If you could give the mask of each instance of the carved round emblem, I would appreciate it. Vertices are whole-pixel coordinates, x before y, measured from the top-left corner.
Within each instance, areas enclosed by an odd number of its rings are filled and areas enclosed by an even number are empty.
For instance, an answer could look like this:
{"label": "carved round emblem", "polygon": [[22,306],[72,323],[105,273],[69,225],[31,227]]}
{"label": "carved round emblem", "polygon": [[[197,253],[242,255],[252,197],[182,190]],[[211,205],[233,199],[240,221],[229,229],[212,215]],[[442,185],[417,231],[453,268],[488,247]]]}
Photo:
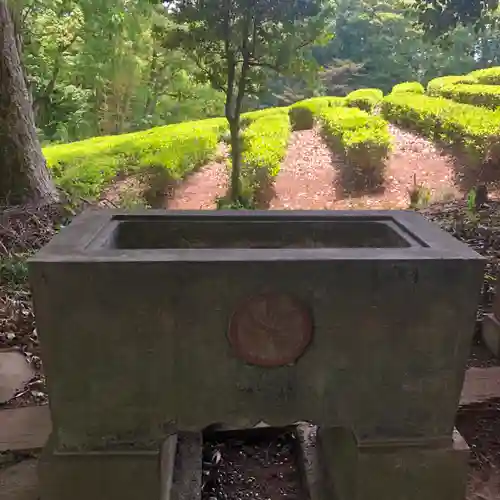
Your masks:
{"label": "carved round emblem", "polygon": [[250,364],[267,367],[271,367],[291,364],[301,356],[310,342],[312,337],[313,326],[311,317],[306,307],[296,299],[286,294],[268,293],[249,298],[238,306],[231,319],[229,330],[229,341],[238,357]]}

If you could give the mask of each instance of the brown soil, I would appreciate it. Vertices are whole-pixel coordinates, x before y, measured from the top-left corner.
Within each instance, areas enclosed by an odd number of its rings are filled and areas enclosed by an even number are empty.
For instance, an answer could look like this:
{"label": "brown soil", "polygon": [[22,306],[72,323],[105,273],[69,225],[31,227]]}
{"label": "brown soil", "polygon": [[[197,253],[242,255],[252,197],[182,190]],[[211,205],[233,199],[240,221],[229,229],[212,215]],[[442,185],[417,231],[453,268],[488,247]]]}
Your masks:
{"label": "brown soil", "polygon": [[275,198],[271,203],[272,209],[406,209],[410,205],[408,192],[413,186],[415,181],[429,190],[431,199],[454,198],[460,194],[454,183],[454,165],[452,159],[426,140],[412,133],[390,126],[395,139],[393,151],[387,163],[385,174],[386,182],[382,189],[369,193],[346,194],[338,184],[338,171],[343,167],[342,160],[331,153],[317,130],[308,130],[293,133],[289,145],[288,152],[276,181]]}
{"label": "brown soil", "polygon": [[138,176],[118,176],[116,180],[103,193],[99,202],[99,206],[105,208],[114,208],[118,207],[123,208],[133,208],[133,206],[145,203],[144,198],[144,194],[147,189],[147,183]]}
{"label": "brown soil", "polygon": [[228,171],[225,160],[227,153],[227,149],[221,144],[219,151],[217,161],[214,161],[202,167],[191,175],[175,189],[174,193],[168,193],[166,199],[166,208],[187,210],[216,209],[216,199],[226,194],[228,182]]}
{"label": "brown soil", "polygon": [[334,184],[335,176],[335,170],[330,151],[321,138],[317,130],[307,130],[292,133],[287,154],[275,183],[275,198],[271,201],[270,209],[325,209],[330,208],[336,197]]}

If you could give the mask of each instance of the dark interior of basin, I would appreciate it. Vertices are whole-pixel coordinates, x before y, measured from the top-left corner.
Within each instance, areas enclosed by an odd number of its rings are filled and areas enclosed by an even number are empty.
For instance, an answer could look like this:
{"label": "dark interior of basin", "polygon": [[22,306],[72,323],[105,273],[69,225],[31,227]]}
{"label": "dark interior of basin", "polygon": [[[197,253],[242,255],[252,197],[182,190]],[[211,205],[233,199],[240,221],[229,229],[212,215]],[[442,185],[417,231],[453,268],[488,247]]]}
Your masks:
{"label": "dark interior of basin", "polygon": [[119,220],[106,246],[117,249],[186,249],[243,248],[261,249],[294,248],[300,249],[315,248],[405,248],[416,243],[391,220],[349,219],[304,220],[300,219],[281,220],[251,219],[191,219],[147,218],[131,217]]}

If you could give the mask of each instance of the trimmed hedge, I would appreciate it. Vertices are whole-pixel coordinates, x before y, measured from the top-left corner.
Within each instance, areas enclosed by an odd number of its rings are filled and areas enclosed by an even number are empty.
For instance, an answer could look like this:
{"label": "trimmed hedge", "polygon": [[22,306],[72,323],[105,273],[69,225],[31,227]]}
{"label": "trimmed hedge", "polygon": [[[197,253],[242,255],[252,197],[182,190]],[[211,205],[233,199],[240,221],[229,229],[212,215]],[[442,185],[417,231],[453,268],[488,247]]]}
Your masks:
{"label": "trimmed hedge", "polygon": [[316,97],[300,101],[290,106],[289,111],[290,120],[294,131],[312,129],[314,125],[314,121],[325,108],[339,106],[343,106],[345,103],[345,99],[341,97]]}
{"label": "trimmed hedge", "polygon": [[485,69],[477,70],[472,72],[467,75],[468,77],[473,79],[477,82],[481,84],[494,85],[500,85],[500,67],[492,67]]}
{"label": "trimmed hedge", "polygon": [[353,178],[355,185],[372,186],[379,186],[383,181],[383,176],[385,165],[385,161],[391,149],[392,141],[387,122],[382,118],[373,116],[362,110],[349,108],[325,109],[320,116],[323,135],[333,151],[342,153],[347,163],[352,169],[348,176],[344,171],[345,180]]}
{"label": "trimmed hedge", "polygon": [[413,129],[432,139],[444,141],[451,145],[457,146],[461,151],[469,156],[469,161],[476,163],[483,163],[489,161],[498,162],[500,158],[500,113],[467,104],[458,103],[442,98],[415,95],[399,94],[386,96],[382,104],[382,113],[385,118],[402,126]]}
{"label": "trimmed hedge", "polygon": [[500,105],[500,85],[472,84],[458,84],[454,85],[447,85],[435,91],[435,95],[447,98],[460,103],[486,107],[490,109],[497,109]]}
{"label": "trimmed hedge", "polygon": [[367,88],[365,89],[359,89],[354,91],[347,95],[346,100],[347,106],[360,108],[360,109],[365,111],[370,112],[380,103],[383,98],[383,93],[381,90],[373,88]]}
{"label": "trimmed hedge", "polygon": [[267,108],[259,110],[247,112],[241,115],[241,126],[246,127],[256,120],[266,117],[272,116],[278,114],[287,114],[289,111],[289,107],[275,107],[271,108]]}
{"label": "trimmed hedge", "polygon": [[280,170],[281,163],[285,156],[291,131],[290,121],[288,115],[283,113],[280,113],[260,118],[252,122],[242,134],[243,147],[242,160],[242,184],[244,196],[250,204],[254,203],[273,182]]}
{"label": "trimmed hedge", "polygon": [[215,152],[220,137],[227,127],[226,120],[217,118],[158,127],[145,131],[113,136],[98,137],[73,143],[46,147],[43,151],[56,184],[72,197],[82,197],[92,199],[98,199],[102,192],[116,177],[119,173],[152,175],[168,181],[181,179],[190,171],[209,160]]}
{"label": "trimmed hedge", "polygon": [[449,76],[439,77],[430,81],[427,85],[427,94],[433,96],[439,95],[441,89],[446,86],[458,84],[473,84],[478,83],[474,77],[468,76],[453,75]]}
{"label": "trimmed hedge", "polygon": [[393,94],[406,93],[425,94],[425,88],[421,83],[417,82],[405,82],[397,84],[393,87],[391,93]]}

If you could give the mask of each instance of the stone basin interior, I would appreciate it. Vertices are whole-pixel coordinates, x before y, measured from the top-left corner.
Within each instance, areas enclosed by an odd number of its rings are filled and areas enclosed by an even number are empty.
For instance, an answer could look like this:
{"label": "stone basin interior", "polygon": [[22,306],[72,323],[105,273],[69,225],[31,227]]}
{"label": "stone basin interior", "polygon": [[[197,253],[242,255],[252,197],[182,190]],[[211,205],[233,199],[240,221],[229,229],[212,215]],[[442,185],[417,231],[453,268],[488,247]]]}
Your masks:
{"label": "stone basin interior", "polygon": [[225,218],[196,216],[191,217],[126,215],[113,217],[114,226],[103,246],[113,249],[196,249],[239,248],[264,249],[291,248],[301,249],[322,248],[405,248],[423,245],[390,217],[371,218],[367,217],[361,218],[349,217],[305,219],[303,217],[267,218],[230,216]]}

